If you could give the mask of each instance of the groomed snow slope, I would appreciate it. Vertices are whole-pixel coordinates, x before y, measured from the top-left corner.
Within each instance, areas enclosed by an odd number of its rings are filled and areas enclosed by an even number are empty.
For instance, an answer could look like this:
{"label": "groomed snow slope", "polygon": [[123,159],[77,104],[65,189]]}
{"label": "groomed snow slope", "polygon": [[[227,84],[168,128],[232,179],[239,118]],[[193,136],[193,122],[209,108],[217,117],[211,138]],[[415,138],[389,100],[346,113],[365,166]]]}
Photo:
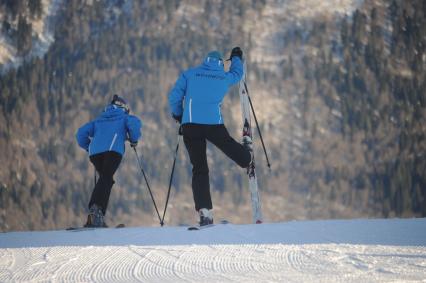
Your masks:
{"label": "groomed snow slope", "polygon": [[0,234],[0,282],[66,282],[229,282],[368,282],[415,281],[426,282],[426,219],[392,219],[388,220],[351,220],[303,221],[256,225],[219,225],[200,231],[189,231],[184,227],[101,229],[81,232],[61,231],[31,232],[13,232]]}

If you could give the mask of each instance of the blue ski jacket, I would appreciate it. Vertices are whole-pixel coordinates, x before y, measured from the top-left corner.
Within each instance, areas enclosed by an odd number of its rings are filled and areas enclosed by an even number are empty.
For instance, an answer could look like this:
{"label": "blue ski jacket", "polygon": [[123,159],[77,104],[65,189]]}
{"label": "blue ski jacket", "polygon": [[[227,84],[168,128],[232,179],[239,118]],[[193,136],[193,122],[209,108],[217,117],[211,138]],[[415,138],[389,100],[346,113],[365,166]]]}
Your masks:
{"label": "blue ski jacket", "polygon": [[243,75],[243,64],[239,57],[233,56],[229,72],[225,72],[222,61],[208,56],[201,65],[187,70],[181,74],[169,94],[169,104],[173,115],[178,116],[182,116],[182,124],[188,123],[207,124],[213,125],[218,124],[223,124],[223,118],[221,112],[221,106],[223,99],[227,92],[230,86],[240,81]]}
{"label": "blue ski jacket", "polygon": [[89,156],[108,151],[114,151],[122,155],[125,153],[125,141],[137,142],[141,136],[141,130],[142,124],[139,118],[135,116],[127,114],[124,109],[110,104],[105,109],[96,119],[85,124],[79,128],[76,134],[76,138],[79,146],[88,152]]}

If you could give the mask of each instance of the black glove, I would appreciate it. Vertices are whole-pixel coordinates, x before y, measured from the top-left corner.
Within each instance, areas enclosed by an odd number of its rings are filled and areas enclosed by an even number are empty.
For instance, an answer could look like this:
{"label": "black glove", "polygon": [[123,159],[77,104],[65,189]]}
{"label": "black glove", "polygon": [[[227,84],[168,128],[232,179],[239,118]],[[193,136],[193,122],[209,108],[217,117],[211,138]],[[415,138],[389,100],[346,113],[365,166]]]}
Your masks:
{"label": "black glove", "polygon": [[232,57],[236,56],[240,58],[242,61],[243,52],[240,47],[234,47],[231,52],[230,59],[231,61]]}
{"label": "black glove", "polygon": [[134,142],[130,141],[130,145],[132,148],[136,148],[136,147],[138,143],[137,141]]}
{"label": "black glove", "polygon": [[173,119],[175,119],[177,123],[178,122],[180,125],[182,121],[182,115],[178,115],[172,114]]}

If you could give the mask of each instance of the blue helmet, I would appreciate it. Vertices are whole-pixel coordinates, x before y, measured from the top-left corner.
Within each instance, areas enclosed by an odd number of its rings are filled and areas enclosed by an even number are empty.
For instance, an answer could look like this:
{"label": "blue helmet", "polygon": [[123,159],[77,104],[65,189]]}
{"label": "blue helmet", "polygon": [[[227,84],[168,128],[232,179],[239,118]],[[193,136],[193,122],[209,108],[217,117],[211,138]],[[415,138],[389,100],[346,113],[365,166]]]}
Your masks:
{"label": "blue helmet", "polygon": [[216,59],[222,61],[223,61],[223,57],[221,53],[218,51],[211,51],[207,54],[207,58],[211,58]]}

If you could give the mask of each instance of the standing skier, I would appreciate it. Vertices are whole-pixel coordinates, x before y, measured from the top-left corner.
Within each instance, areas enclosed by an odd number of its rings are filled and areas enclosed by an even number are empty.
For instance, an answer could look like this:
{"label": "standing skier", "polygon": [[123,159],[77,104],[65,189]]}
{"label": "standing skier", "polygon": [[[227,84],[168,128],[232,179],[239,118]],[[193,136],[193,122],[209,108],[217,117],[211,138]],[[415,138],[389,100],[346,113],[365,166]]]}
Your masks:
{"label": "standing skier", "polygon": [[212,204],[210,192],[209,173],[206,152],[206,141],[211,142],[242,168],[248,167],[251,160],[251,149],[248,141],[243,145],[234,140],[229,134],[223,123],[221,112],[222,101],[230,86],[239,82],[243,76],[242,51],[239,47],[234,47],[230,54],[231,65],[228,73],[224,71],[223,57],[220,52],[216,51],[209,52],[201,65],[187,70],[180,75],[169,95],[169,102],[173,118],[182,125],[183,138],[193,167],[192,172],[192,186],[195,208],[200,217],[200,226],[208,225],[213,223]]}
{"label": "standing skier", "polygon": [[104,221],[104,218],[108,204],[111,190],[114,183],[113,176],[119,166],[125,151],[125,141],[129,139],[131,147],[136,147],[141,134],[141,120],[135,116],[129,114],[129,108],[124,99],[115,94],[110,104],[109,103],[98,118],[85,124],[79,128],[76,134],[76,138],[79,146],[88,152],[92,164],[94,165],[99,177],[93,190],[89,204],[89,213],[85,227],[107,227]]}

